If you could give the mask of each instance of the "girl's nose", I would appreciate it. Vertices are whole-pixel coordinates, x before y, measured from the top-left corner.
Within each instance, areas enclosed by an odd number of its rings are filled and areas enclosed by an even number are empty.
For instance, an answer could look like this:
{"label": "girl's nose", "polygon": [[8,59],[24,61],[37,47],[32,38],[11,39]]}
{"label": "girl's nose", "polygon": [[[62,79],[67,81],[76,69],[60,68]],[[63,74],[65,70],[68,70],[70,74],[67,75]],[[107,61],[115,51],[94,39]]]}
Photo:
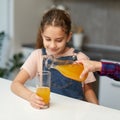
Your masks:
{"label": "girl's nose", "polygon": [[51,42],[50,45],[51,48],[55,48],[56,46],[55,42]]}

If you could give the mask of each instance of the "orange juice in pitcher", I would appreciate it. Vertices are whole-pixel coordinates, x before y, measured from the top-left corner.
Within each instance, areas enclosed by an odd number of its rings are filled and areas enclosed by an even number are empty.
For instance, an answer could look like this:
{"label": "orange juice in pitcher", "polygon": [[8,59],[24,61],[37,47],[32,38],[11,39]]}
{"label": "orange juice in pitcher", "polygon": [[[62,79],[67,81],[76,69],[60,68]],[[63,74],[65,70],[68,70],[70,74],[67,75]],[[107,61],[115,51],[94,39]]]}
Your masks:
{"label": "orange juice in pitcher", "polygon": [[80,75],[82,72],[84,68],[85,67],[81,64],[73,64],[74,62],[74,60],[63,60],[56,58],[55,58],[52,56],[47,56],[45,61],[45,65],[48,69],[53,68],[57,70],[62,74],[67,77],[80,82],[84,81],[87,77],[87,74],[84,78],[80,79]]}
{"label": "orange juice in pitcher", "polygon": [[56,65],[54,68],[58,70],[59,72],[65,76],[74,80],[80,81],[80,82],[84,81],[87,77],[87,74],[84,78],[80,79],[80,75],[82,72],[84,68],[82,64],[68,64],[66,65]]}

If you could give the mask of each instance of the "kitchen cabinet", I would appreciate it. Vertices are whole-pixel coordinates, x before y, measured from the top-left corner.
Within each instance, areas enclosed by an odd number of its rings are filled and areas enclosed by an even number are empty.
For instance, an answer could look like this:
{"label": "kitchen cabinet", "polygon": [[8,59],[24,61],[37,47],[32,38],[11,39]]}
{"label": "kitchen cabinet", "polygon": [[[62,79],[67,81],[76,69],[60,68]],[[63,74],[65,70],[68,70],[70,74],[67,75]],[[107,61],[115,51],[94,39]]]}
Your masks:
{"label": "kitchen cabinet", "polygon": [[[116,81],[113,80],[113,79],[103,76],[101,76],[99,80],[99,101],[100,105],[101,105],[112,108],[120,110],[120,82]],[[107,60],[101,60],[104,61],[109,61]],[[117,61],[113,61],[111,62],[115,62]]]}

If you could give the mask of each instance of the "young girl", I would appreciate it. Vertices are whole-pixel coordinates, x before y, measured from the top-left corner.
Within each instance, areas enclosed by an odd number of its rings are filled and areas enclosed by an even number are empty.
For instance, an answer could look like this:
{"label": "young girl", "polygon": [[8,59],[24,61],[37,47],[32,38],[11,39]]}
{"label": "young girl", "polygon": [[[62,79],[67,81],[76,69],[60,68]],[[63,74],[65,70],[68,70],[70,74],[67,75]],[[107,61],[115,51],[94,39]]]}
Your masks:
{"label": "young girl", "polygon": [[[54,57],[66,59],[70,59],[74,58],[71,56],[76,55],[78,60],[83,59],[89,59],[86,55],[81,52],[77,52],[72,48],[68,47],[67,44],[70,41],[72,33],[71,32],[71,22],[69,14],[65,11],[57,9],[52,9],[45,13],[41,22],[39,32],[38,31],[37,47],[38,49],[34,50],[22,66],[20,71],[16,77],[13,81],[11,86],[11,90],[16,94],[26,100],[30,102],[31,105],[35,108],[39,109],[44,107],[44,103],[42,98],[38,96],[23,85],[29,79],[31,79],[35,77],[36,73],[41,73],[43,67],[43,69],[45,69],[42,63],[42,55],[53,55]],[[98,101],[93,90],[90,84],[96,80],[93,74],[94,73],[90,73],[84,83],[78,82],[74,80],[65,77],[56,70],[54,69],[50,69],[50,71],[52,75],[51,82],[52,80],[51,87],[51,91],[60,94],[68,96],[74,98],[78,99],[85,100],[92,103],[98,104]]]}

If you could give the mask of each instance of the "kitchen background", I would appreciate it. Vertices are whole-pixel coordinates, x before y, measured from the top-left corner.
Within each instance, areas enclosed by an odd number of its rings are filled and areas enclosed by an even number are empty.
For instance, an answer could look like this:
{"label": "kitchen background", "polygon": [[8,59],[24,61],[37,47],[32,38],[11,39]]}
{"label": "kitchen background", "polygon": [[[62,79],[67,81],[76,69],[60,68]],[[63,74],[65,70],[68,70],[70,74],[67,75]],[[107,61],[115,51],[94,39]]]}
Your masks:
{"label": "kitchen background", "polygon": [[[26,56],[34,49],[34,46],[36,39],[37,32],[43,12],[48,9],[53,5],[58,6],[63,6],[70,12],[73,23],[73,27],[81,28],[83,29],[84,37],[83,39],[81,51],[82,51],[86,54],[92,59],[96,60],[100,60],[102,59],[115,61],[119,62],[120,60],[120,5],[120,1],[118,0],[0,0],[0,32],[4,31],[5,33],[5,37],[0,48],[0,67],[5,67],[5,64],[9,57],[16,53],[23,51]],[[100,90],[99,84],[100,86],[100,81],[101,77],[100,77],[95,73],[97,79],[98,79],[94,86],[95,86],[95,91],[99,98]],[[117,109],[120,109],[120,105],[117,104]],[[119,86],[120,88],[120,85],[117,85],[117,90]],[[115,93],[115,90],[111,91]],[[115,109],[116,107],[111,106]],[[120,101],[120,97],[118,100]],[[119,94],[117,97],[120,96]],[[109,104],[108,106],[111,107]],[[107,106],[106,104],[104,105]]]}

